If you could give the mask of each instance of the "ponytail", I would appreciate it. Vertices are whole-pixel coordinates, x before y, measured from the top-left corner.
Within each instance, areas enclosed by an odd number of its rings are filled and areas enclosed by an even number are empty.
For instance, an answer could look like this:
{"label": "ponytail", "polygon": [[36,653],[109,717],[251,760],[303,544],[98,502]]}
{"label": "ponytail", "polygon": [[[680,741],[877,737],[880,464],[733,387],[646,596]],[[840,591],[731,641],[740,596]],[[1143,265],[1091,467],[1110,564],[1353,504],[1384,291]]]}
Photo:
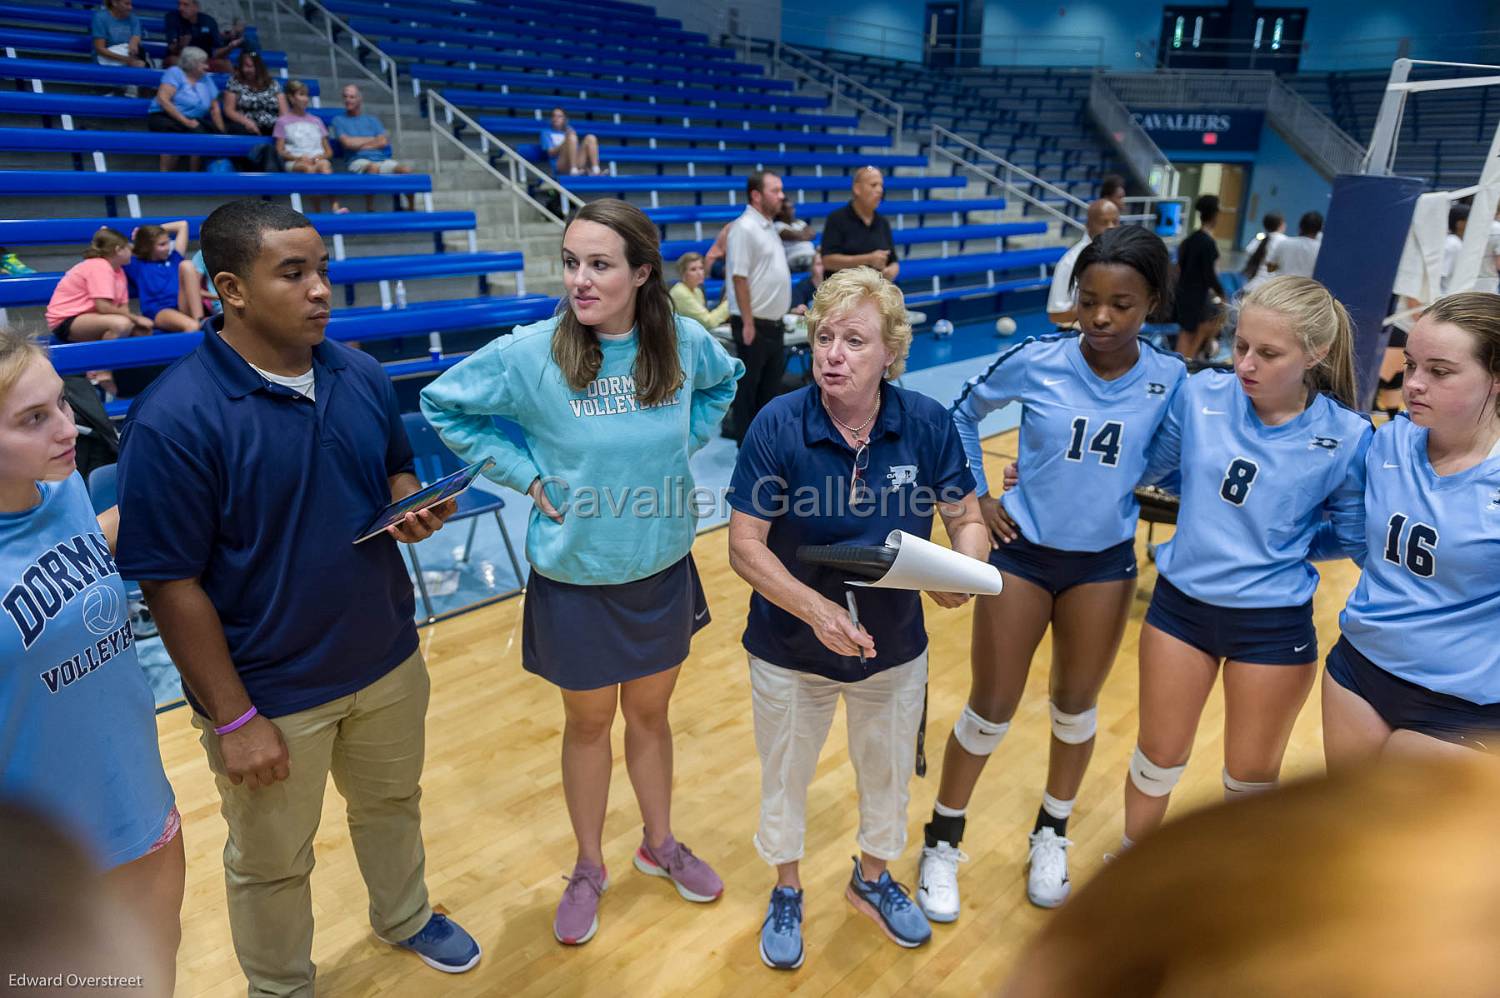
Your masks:
{"label": "ponytail", "polygon": [[1322,360],[1308,372],[1309,385],[1316,390],[1328,393],[1348,407],[1358,409],[1353,354],[1353,324],[1345,307],[1319,282],[1300,276],[1284,275],[1273,278],[1249,292],[1241,302],[1241,309],[1261,308],[1288,318],[1304,350],[1311,355],[1322,355]]}

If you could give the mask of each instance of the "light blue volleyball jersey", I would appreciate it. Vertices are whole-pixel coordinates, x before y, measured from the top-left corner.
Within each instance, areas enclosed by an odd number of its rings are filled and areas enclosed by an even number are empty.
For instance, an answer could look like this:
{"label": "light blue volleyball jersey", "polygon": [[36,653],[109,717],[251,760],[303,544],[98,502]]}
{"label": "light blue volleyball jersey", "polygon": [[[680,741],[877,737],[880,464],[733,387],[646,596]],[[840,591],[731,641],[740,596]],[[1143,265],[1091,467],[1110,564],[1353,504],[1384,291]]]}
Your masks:
{"label": "light blue volleyball jersey", "polygon": [[34,806],[76,835],[104,867],[119,866],[142,856],[161,834],[174,801],[159,754],[152,692],[138,664],[128,617],[126,593],[81,477],[76,473],[60,483],[40,483],[41,502],[27,512],[0,514],[0,746],[0,796]]}
{"label": "light blue volleyball jersey", "polygon": [[1360,562],[1364,536],[1364,458],[1373,430],[1368,418],[1321,394],[1300,415],[1283,425],[1265,426],[1233,374],[1207,369],[1185,380],[1153,445],[1146,479],[1148,484],[1174,470],[1181,470],[1181,505],[1173,538],[1156,550],[1157,571],[1179,589],[1200,601],[1228,608],[1296,607],[1311,599],[1320,577],[1308,559],[1315,535],[1326,521],[1331,524],[1341,546]]}
{"label": "light blue volleyball jersey", "polygon": [[1134,537],[1138,507],[1133,490],[1145,470],[1148,448],[1186,371],[1183,360],[1141,341],[1139,360],[1123,375],[1110,381],[1098,377],[1085,361],[1078,333],[1031,338],[1002,353],[985,372],[967,383],[951,409],[981,496],[989,494],[977,426],[987,414],[1017,400],[1022,403],[1019,458],[1020,483],[1000,500],[1028,541],[1060,550],[1099,552]]}
{"label": "light blue volleyball jersey", "polygon": [[1427,431],[1401,415],[1375,432],[1366,460],[1365,533],[1368,550],[1362,575],[1340,619],[1343,634],[1361,653],[1384,670],[1423,687],[1480,704],[1500,704],[1500,457],[1492,457],[1465,471],[1447,476],[1436,475],[1427,456]]}

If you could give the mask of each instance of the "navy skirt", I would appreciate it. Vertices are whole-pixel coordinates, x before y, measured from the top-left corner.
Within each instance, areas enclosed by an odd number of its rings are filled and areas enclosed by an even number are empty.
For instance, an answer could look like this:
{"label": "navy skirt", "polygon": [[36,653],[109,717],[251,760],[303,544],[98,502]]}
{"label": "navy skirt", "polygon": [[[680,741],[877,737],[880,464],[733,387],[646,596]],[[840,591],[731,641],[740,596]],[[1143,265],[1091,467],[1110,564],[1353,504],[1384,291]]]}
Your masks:
{"label": "navy skirt", "polygon": [[693,558],[689,555],[650,577],[618,585],[576,585],[547,578],[533,569],[529,578],[523,613],[523,668],[566,690],[585,691],[619,684],[671,669],[687,659],[693,634],[710,621],[706,599]]}

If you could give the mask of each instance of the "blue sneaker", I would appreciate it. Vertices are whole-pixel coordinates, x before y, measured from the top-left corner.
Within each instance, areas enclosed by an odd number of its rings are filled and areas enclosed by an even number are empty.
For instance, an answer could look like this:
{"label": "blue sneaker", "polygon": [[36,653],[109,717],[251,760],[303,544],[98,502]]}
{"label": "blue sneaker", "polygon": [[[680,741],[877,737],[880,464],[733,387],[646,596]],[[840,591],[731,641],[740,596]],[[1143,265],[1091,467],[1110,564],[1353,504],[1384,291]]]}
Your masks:
{"label": "blue sneaker", "polygon": [[769,908],[761,929],[759,949],[761,958],[766,965],[774,969],[794,970],[801,966],[805,957],[801,932],[803,890],[779,885],[771,893]]}
{"label": "blue sneaker", "polygon": [[892,879],[888,871],[884,871],[876,882],[864,880],[858,858],[855,857],[852,877],[846,892],[846,898],[854,908],[877,922],[892,940],[903,947],[914,948],[927,943],[931,936],[931,928],[926,916],[912,901],[906,888]]}
{"label": "blue sneaker", "polygon": [[424,928],[406,940],[392,943],[416,954],[430,967],[446,973],[456,974],[471,970],[481,959],[481,950],[476,941],[460,926],[441,913],[435,911]]}

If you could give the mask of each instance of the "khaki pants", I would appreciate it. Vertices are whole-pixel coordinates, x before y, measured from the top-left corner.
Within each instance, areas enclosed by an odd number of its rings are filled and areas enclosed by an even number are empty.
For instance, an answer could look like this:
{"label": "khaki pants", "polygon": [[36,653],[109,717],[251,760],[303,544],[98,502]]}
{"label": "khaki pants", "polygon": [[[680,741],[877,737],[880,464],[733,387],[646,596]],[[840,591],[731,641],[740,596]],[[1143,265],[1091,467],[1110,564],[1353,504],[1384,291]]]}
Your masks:
{"label": "khaki pants", "polygon": [[315,967],[311,959],[313,919],[309,879],[314,863],[313,848],[329,773],[346,802],[349,828],[357,860],[370,897],[370,920],[377,934],[386,940],[401,941],[423,929],[431,915],[425,883],[419,809],[425,718],[431,684],[419,651],[374,683],[358,692],[305,711],[273,719],[289,749],[290,779],[255,791],[227,780],[218,740],[206,718],[192,716],[215,777],[228,830],[224,861],[230,923],[237,957],[248,979],[250,996],[312,996]]}
{"label": "khaki pants", "polygon": [[927,674],[927,652],[917,658],[857,682],[846,683],[779,667],[750,655],[755,738],[762,765],[762,792],[759,827],[753,843],[764,860],[773,866],[800,860],[803,856],[807,792],[840,697],[845,700],[850,759],[856,774],[859,815],[858,847],[887,862],[899,859],[906,845],[910,779],[914,773],[917,731],[921,720]]}

